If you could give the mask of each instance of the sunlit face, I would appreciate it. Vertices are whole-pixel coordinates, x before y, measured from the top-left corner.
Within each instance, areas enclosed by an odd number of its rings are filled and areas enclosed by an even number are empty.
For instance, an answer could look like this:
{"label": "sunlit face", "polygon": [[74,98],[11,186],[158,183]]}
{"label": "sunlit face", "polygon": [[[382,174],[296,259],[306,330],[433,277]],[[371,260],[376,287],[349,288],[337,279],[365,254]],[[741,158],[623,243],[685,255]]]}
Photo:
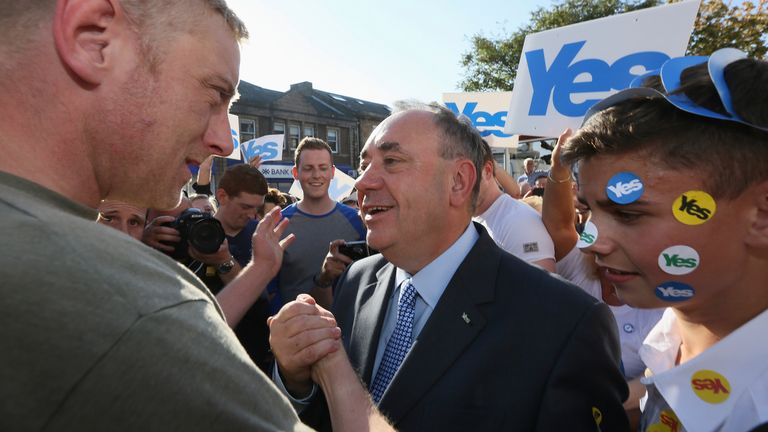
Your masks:
{"label": "sunlit face", "polygon": [[[708,221],[699,225],[687,225],[677,220],[672,213],[674,201],[684,193],[705,190],[702,181],[702,174],[684,169],[667,169],[648,155],[626,154],[619,156],[597,156],[581,163],[579,174],[579,199],[591,209],[591,221],[596,225],[598,233],[596,242],[585,250],[595,254],[601,277],[615,286],[620,299],[631,306],[646,308],[672,306],[684,310],[729,295],[729,288],[738,285],[749,260],[743,240],[746,239],[750,206],[743,196],[732,201],[718,200],[716,211]],[[634,202],[623,205],[615,203],[608,198],[606,187],[610,179],[619,172],[631,172],[640,178],[644,186],[643,194]],[[700,259],[696,268],[688,274],[678,275],[663,271],[658,261],[666,259],[661,254],[668,248],[679,244],[696,250]],[[682,283],[696,290],[692,297],[683,296],[680,302],[666,301],[657,296],[657,287],[670,287],[669,281]]]}
{"label": "sunlit face", "polygon": [[200,197],[195,199],[191,201],[192,207],[199,209],[204,212],[213,214],[215,212],[213,207],[209,199],[204,197]]}
{"label": "sunlit face", "polygon": [[235,196],[229,196],[221,188],[217,194],[220,205],[218,212],[216,214],[216,218],[222,222],[226,229],[231,230],[241,230],[252,220],[256,219],[258,211],[264,204],[264,195],[254,194],[242,192]]}
{"label": "sunlit face", "polygon": [[121,202],[108,200],[103,200],[98,208],[99,215],[97,221],[102,224],[109,226],[123,232],[136,239],[141,240],[146,220],[146,208],[142,208],[129,204]]}
{"label": "sunlit face", "polygon": [[525,161],[525,172],[527,173],[531,173],[534,169],[534,161],[532,160],[529,160]]}
{"label": "sunlit face", "polygon": [[418,262],[428,258],[434,258],[445,245],[446,220],[445,213],[449,206],[449,198],[453,161],[446,160],[439,156],[440,137],[432,119],[432,113],[420,111],[410,111],[389,118],[377,127],[361,152],[361,162],[366,168],[355,184],[357,190],[360,213],[367,227],[367,242],[375,249],[381,251],[388,260],[394,264]]}
{"label": "sunlit face", "polygon": [[327,197],[330,183],[334,176],[335,170],[331,156],[326,150],[318,149],[307,149],[302,151],[299,159],[293,169],[293,175],[299,181],[303,194],[303,199],[323,199]]}
{"label": "sunlit face", "polygon": [[99,106],[91,127],[101,147],[112,149],[111,159],[98,162],[106,167],[100,187],[114,197],[156,208],[171,208],[178,204],[180,188],[192,177],[187,165],[199,165],[209,154],[227,155],[233,148],[228,120],[228,107],[238,81],[239,65],[239,47],[222,17],[214,14],[202,14],[193,32],[175,34],[166,41],[165,54],[156,71],[150,71],[138,51],[139,37],[121,55],[128,59],[119,64],[123,69],[115,72],[116,78],[123,80],[105,100],[105,105]]}

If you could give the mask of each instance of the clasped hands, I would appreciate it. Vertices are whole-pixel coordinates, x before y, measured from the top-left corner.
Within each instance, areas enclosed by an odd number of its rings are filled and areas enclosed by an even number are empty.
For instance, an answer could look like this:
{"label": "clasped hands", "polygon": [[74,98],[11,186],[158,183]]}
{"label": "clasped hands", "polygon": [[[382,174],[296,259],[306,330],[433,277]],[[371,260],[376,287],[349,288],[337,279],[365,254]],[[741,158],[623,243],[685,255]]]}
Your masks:
{"label": "clasped hands", "polygon": [[286,389],[297,399],[302,399],[310,394],[314,382],[322,385],[328,374],[333,372],[333,367],[348,361],[341,345],[341,332],[332,313],[318,305],[310,295],[300,294],[295,301],[289,302],[274,316],[267,319],[270,330],[270,344]]}

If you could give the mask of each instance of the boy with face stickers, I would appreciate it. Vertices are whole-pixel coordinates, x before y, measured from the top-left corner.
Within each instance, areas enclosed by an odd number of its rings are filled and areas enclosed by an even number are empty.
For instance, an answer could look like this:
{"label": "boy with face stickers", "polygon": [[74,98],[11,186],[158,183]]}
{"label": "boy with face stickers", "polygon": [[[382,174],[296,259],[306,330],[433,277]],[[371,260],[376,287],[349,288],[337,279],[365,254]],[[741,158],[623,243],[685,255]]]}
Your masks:
{"label": "boy with face stickers", "polygon": [[648,392],[642,402],[641,430],[718,431],[747,430],[768,420],[768,344],[763,343],[768,324],[768,111],[768,62],[750,59],[735,49],[722,49],[707,57],[687,57],[668,60],[661,69],[639,78],[632,87],[602,101],[588,111],[584,124],[564,146],[561,160],[576,167],[579,183],[579,199],[592,210],[593,234],[585,249],[594,254],[603,277],[614,285],[618,296],[629,305],[643,308],[670,307],[645,340],[639,353],[648,367],[643,380]]}

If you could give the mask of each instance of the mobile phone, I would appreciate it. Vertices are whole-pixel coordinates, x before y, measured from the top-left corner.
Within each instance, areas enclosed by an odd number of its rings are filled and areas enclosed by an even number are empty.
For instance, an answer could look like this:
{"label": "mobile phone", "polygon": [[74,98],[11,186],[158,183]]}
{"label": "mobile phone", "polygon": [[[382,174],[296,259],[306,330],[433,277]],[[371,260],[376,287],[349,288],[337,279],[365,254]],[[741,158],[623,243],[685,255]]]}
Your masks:
{"label": "mobile phone", "polygon": [[378,253],[379,252],[368,247],[366,241],[362,240],[360,241],[349,241],[344,244],[339,246],[339,252],[355,261],[368,256]]}

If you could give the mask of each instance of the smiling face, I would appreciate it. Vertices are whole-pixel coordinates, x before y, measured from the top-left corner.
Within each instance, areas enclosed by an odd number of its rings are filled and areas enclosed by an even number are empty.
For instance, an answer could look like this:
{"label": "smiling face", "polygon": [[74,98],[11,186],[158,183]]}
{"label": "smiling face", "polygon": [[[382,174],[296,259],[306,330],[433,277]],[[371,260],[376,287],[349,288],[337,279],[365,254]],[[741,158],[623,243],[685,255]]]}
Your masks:
{"label": "smiling face", "polygon": [[[733,200],[717,202],[715,210],[700,199],[692,206],[692,191],[704,191],[703,180],[698,172],[665,168],[647,154],[630,153],[617,156],[596,156],[581,162],[579,168],[579,199],[592,210],[591,220],[597,228],[597,240],[585,251],[594,253],[603,278],[614,285],[621,300],[632,306],[646,308],[673,306],[682,310],[712,303],[731,295],[739,295],[732,289],[742,284],[750,259],[744,243],[749,225],[749,196],[745,194]],[[619,204],[609,199],[608,184],[614,175],[623,172],[631,172],[644,184],[642,194],[629,204]],[[673,207],[677,210],[686,223],[679,221],[673,213]],[[701,222],[706,214],[702,209],[714,210]],[[685,285],[695,290],[691,297]],[[617,189],[616,183],[612,182],[613,190]]]}
{"label": "smiling face", "polygon": [[449,191],[455,161],[447,160],[439,156],[440,135],[432,120],[433,114],[423,111],[413,111],[395,115],[384,121],[372,134],[361,153],[361,165],[367,167],[355,184],[361,215],[367,228],[367,240],[371,247],[380,251],[392,263],[411,272],[419,269],[436,257],[456,239],[445,234],[456,229],[449,224],[456,224],[449,217]]}
{"label": "smiling face", "polygon": [[124,60],[116,74],[123,82],[112,87],[113,92],[99,108],[91,126],[103,147],[111,149],[111,159],[101,159],[98,165],[105,165],[104,188],[109,195],[120,199],[158,208],[172,208],[178,203],[180,189],[190,178],[189,164],[198,164],[211,154],[228,155],[233,147],[228,120],[229,102],[237,85],[239,69],[239,48],[234,36],[220,15],[208,13],[200,16],[194,32],[173,34],[166,42],[165,55],[155,70],[150,70],[149,63],[140,52],[138,35],[131,41],[132,61]]}
{"label": "smiling face", "polygon": [[293,175],[299,181],[303,194],[303,199],[307,200],[325,200],[328,196],[328,190],[332,179],[333,179],[335,170],[331,156],[328,151],[321,149],[306,149],[303,150],[297,163],[293,168]]}

